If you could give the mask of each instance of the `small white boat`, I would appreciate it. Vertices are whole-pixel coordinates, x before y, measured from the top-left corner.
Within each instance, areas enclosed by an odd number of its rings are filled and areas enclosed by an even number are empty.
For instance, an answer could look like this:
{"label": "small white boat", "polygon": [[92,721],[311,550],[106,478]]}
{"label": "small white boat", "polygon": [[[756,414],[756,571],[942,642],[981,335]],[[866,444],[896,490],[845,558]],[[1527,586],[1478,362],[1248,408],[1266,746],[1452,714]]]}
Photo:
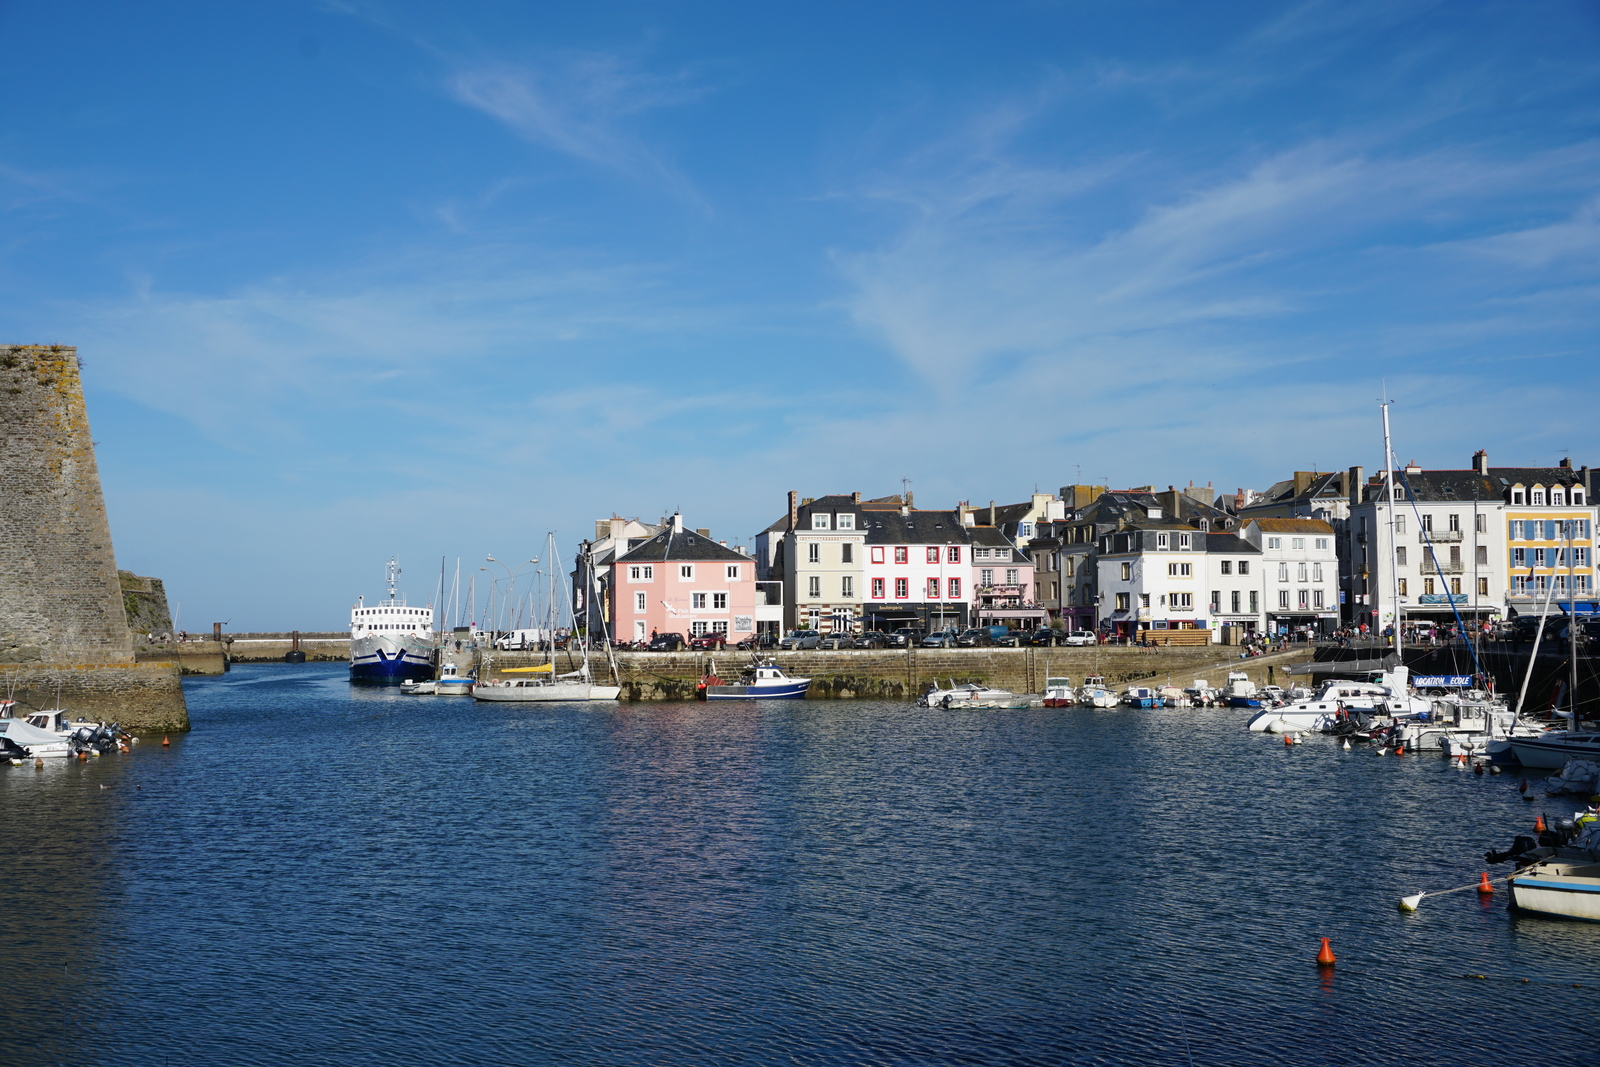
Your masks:
{"label": "small white boat", "polygon": [[957,685],[952,679],[949,688],[939,688],[934,684],[917,700],[917,706],[946,708],[1013,699],[1016,695],[1010,691],[988,687],[976,682]]}
{"label": "small white boat", "polygon": [[1158,706],[1159,698],[1153,688],[1141,686],[1129,686],[1124,691],[1121,698],[1121,703],[1128,707],[1149,708]]}
{"label": "small white boat", "polygon": [[436,692],[435,682],[431,680],[408,680],[402,682],[399,687],[401,693],[409,695],[430,695]]}
{"label": "small white boat", "polygon": [[1253,732],[1290,730],[1303,731],[1326,730],[1336,725],[1351,712],[1361,711],[1404,716],[1428,710],[1432,703],[1423,697],[1414,699],[1409,695],[1408,668],[1398,667],[1366,681],[1334,679],[1325,682],[1316,695],[1308,700],[1290,703],[1280,707],[1271,707],[1256,697],[1262,709],[1248,721],[1247,728]]}
{"label": "small white boat", "polygon": [[72,734],[64,735],[20,719],[12,719],[4,723],[4,735],[11,744],[20,747],[27,758],[63,758],[75,755],[80,746]]}
{"label": "small white boat", "polygon": [[1512,907],[1518,911],[1552,917],[1600,922],[1600,861],[1552,856],[1519,871],[1508,879]]}
{"label": "small white boat", "polygon": [[[547,677],[530,677],[506,678],[474,684],[470,693],[475,700],[490,702],[565,702],[615,700],[620,696],[621,687],[594,685],[583,669],[566,675]],[[553,674],[553,663],[538,666],[505,668],[502,674]]]}
{"label": "small white boat", "polygon": [[441,668],[439,677],[434,684],[434,692],[438,695],[471,695],[473,691],[474,679],[471,675],[461,675],[456,663],[446,662]]}
{"label": "small white boat", "polygon": [[1083,686],[1078,690],[1078,702],[1080,706],[1095,708],[1113,708],[1118,706],[1117,696],[1106,685],[1103,676],[1092,675],[1085,677]]}
{"label": "small white boat", "polygon": [[1509,746],[1523,766],[1538,769],[1557,769],[1563,767],[1568,759],[1574,757],[1587,760],[1600,760],[1600,730],[1575,730],[1551,730],[1538,736],[1512,737],[1508,739]]}
{"label": "small white boat", "polygon": [[1224,701],[1229,707],[1262,708],[1263,703],[1257,694],[1256,687],[1245,671],[1231,671],[1228,676],[1223,692]]}

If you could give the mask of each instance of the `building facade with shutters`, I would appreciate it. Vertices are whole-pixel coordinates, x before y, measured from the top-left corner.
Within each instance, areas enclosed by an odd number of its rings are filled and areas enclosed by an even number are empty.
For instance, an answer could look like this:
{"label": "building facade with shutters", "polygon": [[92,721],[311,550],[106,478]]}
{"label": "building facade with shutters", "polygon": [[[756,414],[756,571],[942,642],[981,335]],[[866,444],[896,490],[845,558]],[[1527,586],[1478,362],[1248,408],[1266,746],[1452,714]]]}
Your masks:
{"label": "building facade with shutters", "polygon": [[675,515],[661,532],[616,558],[610,565],[608,589],[612,641],[643,641],[658,633],[676,632],[688,637],[709,633],[722,633],[730,644],[751,636],[755,630],[757,590],[756,560],[682,526],[681,516]]}

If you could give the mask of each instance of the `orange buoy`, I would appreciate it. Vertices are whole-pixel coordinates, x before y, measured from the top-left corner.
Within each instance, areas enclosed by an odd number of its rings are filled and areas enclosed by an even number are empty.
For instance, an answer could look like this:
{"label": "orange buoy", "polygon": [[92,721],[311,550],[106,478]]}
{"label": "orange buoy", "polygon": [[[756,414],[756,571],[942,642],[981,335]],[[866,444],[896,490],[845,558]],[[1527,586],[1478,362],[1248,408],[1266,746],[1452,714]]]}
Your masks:
{"label": "orange buoy", "polygon": [[1284,736],[1284,744],[1287,746],[1291,746],[1295,743],[1292,735],[1286,734]]}
{"label": "orange buoy", "polygon": [[1490,882],[1487,872],[1482,872],[1480,882],[1477,887],[1477,892],[1481,895],[1489,895],[1493,894],[1494,890]]}
{"label": "orange buoy", "polygon": [[1519,794],[1526,794],[1528,787],[1527,779],[1523,778],[1520,783],[1518,789]]}
{"label": "orange buoy", "polygon": [[1330,939],[1326,937],[1320,938],[1321,946],[1316,959],[1317,964],[1322,967],[1330,967],[1334,965],[1336,961],[1336,957],[1331,948]]}
{"label": "orange buoy", "polygon": [[1396,746],[1394,754],[1399,757],[1404,755],[1404,744]]}
{"label": "orange buoy", "polygon": [[168,736],[164,736],[162,743],[163,747],[170,747],[170,740]]}
{"label": "orange buoy", "polygon": [[1545,821],[1541,815],[1536,818],[1535,826],[1534,828],[1536,833],[1544,833],[1546,829]]}

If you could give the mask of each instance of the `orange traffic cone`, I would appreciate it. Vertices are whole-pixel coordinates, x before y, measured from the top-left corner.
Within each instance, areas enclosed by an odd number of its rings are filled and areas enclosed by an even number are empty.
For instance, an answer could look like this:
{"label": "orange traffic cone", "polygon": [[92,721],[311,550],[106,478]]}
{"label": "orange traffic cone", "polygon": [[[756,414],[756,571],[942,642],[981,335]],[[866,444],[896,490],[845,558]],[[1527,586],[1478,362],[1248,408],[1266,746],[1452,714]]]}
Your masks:
{"label": "orange traffic cone", "polygon": [[1477,887],[1477,892],[1481,895],[1491,895],[1494,891],[1489,879],[1487,872],[1482,872],[1480,882]]}
{"label": "orange traffic cone", "polygon": [[1329,938],[1324,937],[1320,939],[1321,946],[1316,959],[1318,966],[1323,967],[1330,967],[1334,965],[1336,961],[1336,957],[1332,951]]}

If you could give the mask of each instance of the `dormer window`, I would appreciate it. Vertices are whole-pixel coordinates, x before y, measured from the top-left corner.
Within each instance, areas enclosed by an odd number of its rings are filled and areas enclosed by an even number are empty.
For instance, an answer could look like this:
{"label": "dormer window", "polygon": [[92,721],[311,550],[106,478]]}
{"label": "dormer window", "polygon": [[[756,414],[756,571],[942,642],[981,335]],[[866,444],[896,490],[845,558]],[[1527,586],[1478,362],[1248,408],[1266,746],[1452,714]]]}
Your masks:
{"label": "dormer window", "polygon": [[1554,506],[1562,506],[1565,502],[1565,495],[1563,489],[1559,488],[1553,488],[1550,492],[1550,503]]}
{"label": "dormer window", "polygon": [[1534,506],[1541,506],[1545,504],[1545,493],[1542,487],[1534,487],[1531,493],[1531,504]]}
{"label": "dormer window", "polygon": [[1158,533],[1156,540],[1158,550],[1165,550],[1169,548],[1169,535],[1165,533]]}
{"label": "dormer window", "polygon": [[1201,519],[1199,522],[1199,530],[1202,532],[1209,532],[1210,528],[1210,523],[1208,519]]}
{"label": "dormer window", "polygon": [[836,517],[837,530],[854,530],[854,515],[851,513],[839,513]]}
{"label": "dormer window", "polygon": [[812,518],[812,530],[826,530],[830,529],[829,515],[825,513],[813,513]]}
{"label": "dormer window", "polygon": [[1584,502],[1583,490],[1579,487],[1575,486],[1570,490],[1571,502],[1573,506],[1582,506]]}
{"label": "dormer window", "polygon": [[1511,501],[1514,506],[1519,506],[1523,505],[1525,501],[1524,490],[1519,487],[1512,489],[1511,496]]}

